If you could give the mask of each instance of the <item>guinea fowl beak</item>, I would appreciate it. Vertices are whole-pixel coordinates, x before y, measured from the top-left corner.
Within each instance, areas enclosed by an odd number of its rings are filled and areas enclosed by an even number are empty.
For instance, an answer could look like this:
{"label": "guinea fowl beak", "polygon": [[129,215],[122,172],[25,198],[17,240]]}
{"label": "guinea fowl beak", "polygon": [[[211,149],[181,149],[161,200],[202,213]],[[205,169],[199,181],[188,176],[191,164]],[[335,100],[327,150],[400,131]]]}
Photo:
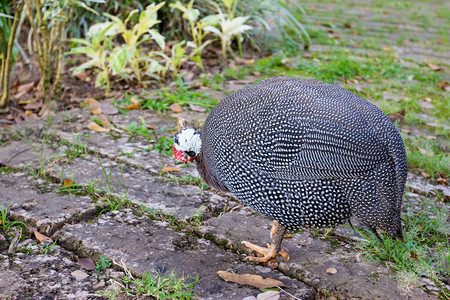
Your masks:
{"label": "guinea fowl beak", "polygon": [[173,158],[177,160],[181,161],[186,164],[187,164],[187,159],[186,155],[183,151],[175,149],[175,145],[173,145]]}

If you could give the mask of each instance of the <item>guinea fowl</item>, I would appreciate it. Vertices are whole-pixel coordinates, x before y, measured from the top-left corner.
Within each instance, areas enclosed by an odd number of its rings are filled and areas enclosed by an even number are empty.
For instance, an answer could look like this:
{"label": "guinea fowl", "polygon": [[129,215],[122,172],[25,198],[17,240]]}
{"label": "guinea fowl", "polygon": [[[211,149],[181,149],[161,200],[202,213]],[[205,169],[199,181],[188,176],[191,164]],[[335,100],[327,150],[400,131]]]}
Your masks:
{"label": "guinea fowl", "polygon": [[179,122],[179,132],[174,136],[174,158],[186,162],[195,160],[200,174],[204,181],[219,190],[232,192],[236,197],[256,211],[275,220],[271,233],[272,243],[265,248],[244,241],[246,246],[260,253],[264,257],[252,257],[248,259],[265,262],[278,255],[288,256],[280,247],[286,230],[308,227],[319,228],[345,223],[351,216],[355,216],[379,237],[377,230],[381,230],[393,237],[402,238],[400,211],[407,172],[405,148],[401,137],[396,128],[383,112],[370,102],[339,87],[313,80],[302,80],[285,77],[278,77],[265,80],[239,90],[220,101],[211,112],[205,122],[201,132],[194,128],[188,128],[183,121]]}

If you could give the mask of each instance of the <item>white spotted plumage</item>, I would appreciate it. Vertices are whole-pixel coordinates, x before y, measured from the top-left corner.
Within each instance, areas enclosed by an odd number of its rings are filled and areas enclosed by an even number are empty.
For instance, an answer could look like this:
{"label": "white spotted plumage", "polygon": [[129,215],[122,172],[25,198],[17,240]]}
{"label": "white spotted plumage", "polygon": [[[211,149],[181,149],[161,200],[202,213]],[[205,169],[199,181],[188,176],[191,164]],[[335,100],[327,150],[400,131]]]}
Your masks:
{"label": "white spotted plumage", "polygon": [[278,221],[287,228],[312,227],[323,227],[343,223],[353,214],[372,229],[381,229],[394,236],[401,237],[400,210],[406,177],[406,157],[403,142],[396,128],[381,110],[366,100],[338,87],[317,81],[279,77],[265,80],[233,93],[218,103],[207,118],[202,131],[202,152],[204,160],[213,177],[245,203],[257,211]]}

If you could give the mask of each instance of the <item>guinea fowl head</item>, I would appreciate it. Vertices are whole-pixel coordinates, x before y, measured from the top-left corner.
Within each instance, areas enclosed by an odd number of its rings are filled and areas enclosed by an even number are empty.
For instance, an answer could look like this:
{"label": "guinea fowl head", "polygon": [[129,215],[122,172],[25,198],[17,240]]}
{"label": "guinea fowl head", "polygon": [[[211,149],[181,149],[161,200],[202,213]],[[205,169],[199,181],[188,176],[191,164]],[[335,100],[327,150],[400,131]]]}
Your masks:
{"label": "guinea fowl head", "polygon": [[185,163],[194,161],[197,156],[201,150],[201,132],[196,129],[191,127],[189,129],[185,120],[180,118],[178,121],[178,133],[174,136],[173,153],[173,157]]}

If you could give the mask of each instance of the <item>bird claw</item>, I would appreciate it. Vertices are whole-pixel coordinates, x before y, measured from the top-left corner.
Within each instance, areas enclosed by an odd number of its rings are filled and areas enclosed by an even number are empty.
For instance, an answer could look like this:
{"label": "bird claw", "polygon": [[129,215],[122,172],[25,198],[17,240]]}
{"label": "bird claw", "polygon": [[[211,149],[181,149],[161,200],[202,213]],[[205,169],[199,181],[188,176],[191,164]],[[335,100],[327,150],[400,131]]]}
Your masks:
{"label": "bird claw", "polygon": [[258,253],[262,254],[263,256],[264,257],[260,257],[248,256],[246,259],[250,261],[254,261],[261,262],[265,263],[274,258],[279,254],[283,257],[289,260],[290,258],[289,254],[283,250],[278,251],[277,253],[276,248],[276,247],[274,243],[267,244],[267,247],[263,247],[246,241],[242,241],[242,244]]}

